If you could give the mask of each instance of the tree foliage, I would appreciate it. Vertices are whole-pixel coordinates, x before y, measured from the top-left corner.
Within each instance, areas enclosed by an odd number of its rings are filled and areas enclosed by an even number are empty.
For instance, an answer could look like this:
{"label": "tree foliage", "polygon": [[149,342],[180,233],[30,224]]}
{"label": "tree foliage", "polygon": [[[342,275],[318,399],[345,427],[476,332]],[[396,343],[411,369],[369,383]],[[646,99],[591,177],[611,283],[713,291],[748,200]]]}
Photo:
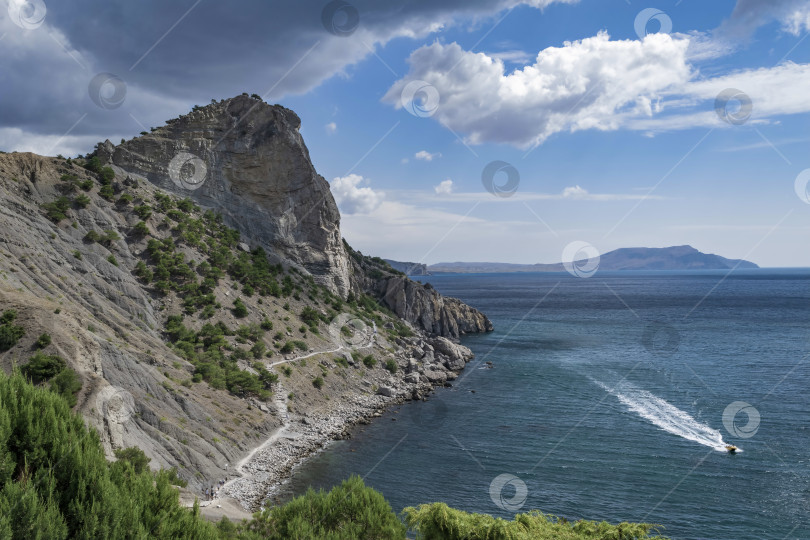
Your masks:
{"label": "tree foliage", "polygon": [[0,352],[3,352],[13,347],[25,333],[24,327],[14,324],[17,317],[17,311],[12,309],[13,310],[6,310],[0,317]]}
{"label": "tree foliage", "polygon": [[192,510],[180,507],[177,492],[170,484],[167,471],[137,473],[131,463],[124,461],[107,464],[97,432],[87,428],[81,418],[72,412],[65,401],[43,388],[33,386],[17,373],[9,377],[0,372],[0,538],[87,538],[185,538],[214,539],[218,537],[215,528],[200,518],[196,507]]}
{"label": "tree foliage", "polygon": [[255,515],[253,520],[242,526],[237,538],[245,540],[375,540],[379,539],[394,540],[405,539],[406,529],[382,495],[372,488],[366,487],[360,477],[354,476],[328,492],[309,490],[306,494],[296,498],[283,506],[269,509]]}
{"label": "tree foliage", "polygon": [[510,521],[488,515],[469,513],[451,508],[441,502],[405,508],[403,512],[408,527],[419,532],[421,540],[667,540],[660,536],[649,536],[658,532],[657,526],[650,524],[622,523],[615,525],[604,522],[597,522],[581,520],[572,522],[536,511],[516,515],[514,520]]}

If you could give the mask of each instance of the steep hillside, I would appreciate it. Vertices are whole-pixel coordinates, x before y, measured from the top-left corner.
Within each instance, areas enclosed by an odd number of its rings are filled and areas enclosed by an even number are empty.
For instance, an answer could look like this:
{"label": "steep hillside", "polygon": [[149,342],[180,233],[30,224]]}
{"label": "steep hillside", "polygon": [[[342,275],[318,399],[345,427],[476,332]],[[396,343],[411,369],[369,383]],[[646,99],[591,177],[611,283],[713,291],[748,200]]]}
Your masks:
{"label": "steep hillside", "polygon": [[[349,425],[375,413],[387,403],[426,396],[432,387],[453,379],[471,357],[470,351],[440,336],[492,328],[484,316],[456,300],[443,298],[433,290],[406,280],[387,265],[353,251],[340,238],[337,212],[324,182],[315,175],[304,181],[286,177],[301,172],[298,165],[272,178],[287,178],[283,187],[257,185],[247,194],[251,168],[226,149],[212,156],[213,162],[247,167],[247,176],[227,172],[229,196],[195,197],[198,190],[162,189],[175,184],[155,171],[150,177],[105,164],[104,150],[83,159],[48,158],[26,153],[0,154],[0,362],[6,372],[19,365],[43,384],[59,390],[100,434],[108,458],[121,447],[138,446],[152,459],[152,467],[175,467],[193,490],[246,473],[270,482],[331,437],[341,437]],[[278,440],[276,459],[242,459],[280,428],[295,432],[298,444]],[[401,319],[388,308],[378,287],[393,283],[405,291],[413,308]],[[262,497],[262,485],[232,484],[233,492],[247,505]],[[306,158],[284,155],[297,152],[295,137],[277,154],[280,164]],[[286,189],[292,202],[283,217],[274,215],[272,204],[280,204]],[[274,203],[259,201],[264,188],[276,193]],[[246,195],[246,212],[239,212],[238,194]],[[318,220],[297,211],[309,204]],[[474,323],[452,321],[454,315],[470,318]],[[261,148],[256,159],[265,160],[268,148]],[[311,190],[324,198],[315,206]]]}
{"label": "steep hillside", "polygon": [[[150,183],[222,214],[225,224],[238,230],[252,246],[262,247],[275,262],[283,262],[312,275],[315,281],[344,299],[353,294],[370,293],[399,315],[427,332],[458,339],[460,327],[471,331],[487,331],[493,329],[485,316],[472,309],[462,309],[459,301],[445,302],[433,292],[412,287],[411,282],[398,279],[399,273],[377,257],[362,261],[341,241],[339,213],[326,181],[315,170],[310,161],[308,151],[299,132],[300,120],[294,112],[281,106],[267,104],[257,97],[245,94],[231,99],[212,102],[143,135],[115,146],[108,141],[98,147],[96,152],[102,164],[108,164],[121,176]],[[448,322],[464,316],[456,325]]]}

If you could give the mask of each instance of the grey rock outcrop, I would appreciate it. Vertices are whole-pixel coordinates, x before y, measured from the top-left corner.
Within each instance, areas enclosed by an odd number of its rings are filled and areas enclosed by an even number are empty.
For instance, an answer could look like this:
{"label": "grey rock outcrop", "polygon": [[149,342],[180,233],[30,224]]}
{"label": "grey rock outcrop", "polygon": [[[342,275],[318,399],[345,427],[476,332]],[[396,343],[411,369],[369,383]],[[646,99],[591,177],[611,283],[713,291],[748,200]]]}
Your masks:
{"label": "grey rock outcrop", "polygon": [[493,330],[492,322],[481,312],[454,298],[444,297],[429,285],[423,285],[401,276],[398,276],[379,281],[377,291],[385,305],[401,318],[430,333],[456,339],[467,333],[487,332]]}
{"label": "grey rock outcrop", "polygon": [[127,175],[145,178],[161,188],[192,199],[200,205],[222,213],[226,224],[239,230],[252,246],[261,246],[277,261],[297,265],[313,275],[316,281],[345,297],[350,289],[349,262],[342,244],[339,213],[328,184],[314,169],[307,148],[299,131],[301,120],[292,110],[243,95],[202,107],[171,121],[150,133],[115,146],[108,142],[97,148],[99,158]]}
{"label": "grey rock outcrop", "polygon": [[431,275],[426,264],[420,263],[406,262],[384,259],[393,269],[404,273],[409,276],[426,276]]}

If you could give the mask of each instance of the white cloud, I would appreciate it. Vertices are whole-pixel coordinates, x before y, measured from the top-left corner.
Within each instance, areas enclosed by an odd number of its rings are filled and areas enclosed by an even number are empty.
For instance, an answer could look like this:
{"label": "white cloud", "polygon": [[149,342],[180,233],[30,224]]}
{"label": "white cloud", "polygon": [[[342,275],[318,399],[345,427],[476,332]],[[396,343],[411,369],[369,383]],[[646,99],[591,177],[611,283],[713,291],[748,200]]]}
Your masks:
{"label": "white cloud", "polygon": [[665,34],[651,34],[642,41],[611,41],[607,33],[601,32],[597,36],[542,50],[533,64],[506,74],[504,62],[484,54],[465,51],[456,43],[445,45],[437,42],[414,51],[409,60],[411,68],[407,77],[397,81],[384,97],[384,101],[400,106],[400,93],[411,80],[424,80],[438,89],[440,104],[434,118],[451,129],[465,133],[470,144],[488,141],[507,143],[524,148],[540,143],[557,132],[590,129],[612,130],[620,127],[618,112],[652,116],[662,91],[691,78],[692,70],[685,60],[689,39],[677,39]]}
{"label": "white cloud", "polygon": [[446,179],[436,186],[434,186],[434,190],[436,194],[444,195],[448,195],[452,193],[453,189],[453,181],[450,179]]}
{"label": "white cloud", "polygon": [[331,190],[342,213],[347,214],[368,214],[378,208],[384,199],[384,193],[378,192],[369,187],[358,187],[364,183],[369,182],[361,176],[356,174],[351,174],[345,177],[339,177],[332,180],[331,185]]}
{"label": "white cloud", "polygon": [[326,132],[329,134],[334,134],[337,130],[337,124],[334,122],[330,122],[325,125]]}
{"label": "white cloud", "polygon": [[400,91],[412,80],[422,80],[436,87],[441,101],[433,117],[449,129],[466,134],[466,142],[473,145],[486,142],[507,143],[523,149],[540,144],[555,133],[594,129],[608,131],[623,129],[640,130],[648,134],[703,126],[718,127],[728,126],[715,111],[715,99],[723,90],[737,88],[752,98],[753,108],[749,124],[763,123],[778,115],[810,112],[810,64],[785,63],[771,68],[743,70],[712,78],[702,79],[690,63],[691,56],[707,58],[719,55],[726,49],[699,36],[652,34],[639,41],[611,41],[607,33],[601,32],[597,36],[541,50],[533,64],[507,74],[503,61],[485,54],[465,51],[456,43],[446,45],[437,42],[414,51],[409,60],[410,73],[391,87],[383,99],[401,108]]}
{"label": "white cloud", "polygon": [[430,162],[437,158],[439,158],[443,155],[440,153],[431,153],[424,150],[416,152],[414,156],[416,160],[421,160]]}
{"label": "white cloud", "polygon": [[489,56],[498,59],[506,63],[511,63],[523,65],[529,63],[532,59],[532,55],[525,51],[521,50],[508,50],[506,51],[492,52],[487,54]]}
{"label": "white cloud", "polygon": [[810,5],[805,5],[803,6],[798,6],[792,10],[782,19],[782,23],[785,30],[793,35],[797,36],[804,32],[810,30]]}
{"label": "white cloud", "polygon": [[575,198],[580,199],[584,198],[588,195],[588,191],[578,185],[571,187],[567,187],[563,190],[562,195],[563,198]]}

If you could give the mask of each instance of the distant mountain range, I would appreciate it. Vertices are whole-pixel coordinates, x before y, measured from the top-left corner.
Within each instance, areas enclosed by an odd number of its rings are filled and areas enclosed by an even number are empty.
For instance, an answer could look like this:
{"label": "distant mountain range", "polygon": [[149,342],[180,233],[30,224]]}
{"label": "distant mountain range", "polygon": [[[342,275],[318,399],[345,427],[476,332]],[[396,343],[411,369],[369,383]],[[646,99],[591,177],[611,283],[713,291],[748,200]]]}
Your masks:
{"label": "distant mountain range", "polygon": [[[736,259],[730,259],[714,254],[703,253],[688,245],[662,248],[622,248],[600,255],[599,269],[605,271],[640,270],[700,270],[740,268],[745,269],[760,268],[754,262]],[[450,262],[431,265],[426,268],[430,274],[453,273],[494,273],[517,272],[543,272],[566,271],[562,263],[546,264],[519,264],[484,262]]]}

